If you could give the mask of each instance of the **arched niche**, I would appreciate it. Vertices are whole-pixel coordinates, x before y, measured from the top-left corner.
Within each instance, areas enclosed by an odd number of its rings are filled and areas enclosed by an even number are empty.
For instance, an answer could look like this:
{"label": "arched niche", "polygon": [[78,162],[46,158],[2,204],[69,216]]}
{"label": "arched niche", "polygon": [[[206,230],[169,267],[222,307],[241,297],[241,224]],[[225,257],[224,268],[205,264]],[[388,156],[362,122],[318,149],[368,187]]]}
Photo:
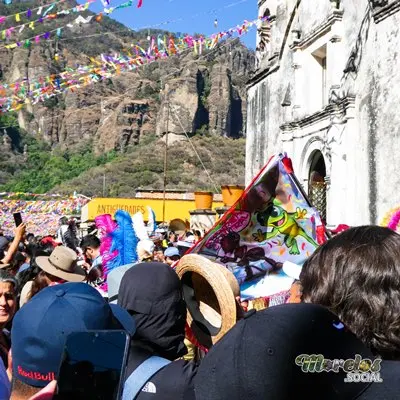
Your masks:
{"label": "arched niche", "polygon": [[323,221],[326,222],[327,212],[327,200],[326,165],[324,157],[320,150],[315,150],[311,155],[309,160],[308,181],[308,196],[310,200],[313,205],[319,212]]}

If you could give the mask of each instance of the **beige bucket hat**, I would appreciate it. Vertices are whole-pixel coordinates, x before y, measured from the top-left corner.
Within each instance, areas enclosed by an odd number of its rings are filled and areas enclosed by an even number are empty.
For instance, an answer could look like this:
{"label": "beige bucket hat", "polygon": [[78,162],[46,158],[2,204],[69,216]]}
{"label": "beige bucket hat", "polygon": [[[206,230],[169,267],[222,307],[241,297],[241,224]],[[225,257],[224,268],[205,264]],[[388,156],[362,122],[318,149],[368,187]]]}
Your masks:
{"label": "beige bucket hat", "polygon": [[53,251],[49,257],[43,256],[36,257],[36,262],[42,270],[52,275],[69,282],[81,282],[85,280],[86,274],[84,270],[77,265],[77,254],[71,249],[64,246],[58,246]]}
{"label": "beige bucket hat", "polygon": [[187,322],[200,344],[210,347],[222,338],[226,332],[232,328],[237,322],[239,307],[236,301],[236,297],[240,295],[240,291],[238,283],[234,275],[223,266],[212,261],[200,255],[194,254],[190,254],[182,257],[176,268],[176,271],[182,283],[184,295],[188,310]]}

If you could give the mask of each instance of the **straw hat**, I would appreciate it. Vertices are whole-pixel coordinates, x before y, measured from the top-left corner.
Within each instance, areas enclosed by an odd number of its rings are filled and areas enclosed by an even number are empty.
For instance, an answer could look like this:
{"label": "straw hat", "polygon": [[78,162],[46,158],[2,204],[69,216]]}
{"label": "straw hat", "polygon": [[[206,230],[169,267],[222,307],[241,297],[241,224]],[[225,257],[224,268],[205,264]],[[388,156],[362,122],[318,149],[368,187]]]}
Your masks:
{"label": "straw hat", "polygon": [[85,280],[86,274],[84,270],[77,265],[77,255],[73,250],[64,246],[58,246],[53,251],[49,257],[43,256],[36,257],[36,262],[42,270],[52,275],[69,282],[81,282]]}
{"label": "straw hat", "polygon": [[223,266],[197,254],[190,254],[182,257],[176,269],[177,273],[182,282],[184,295],[188,310],[188,314],[187,321],[198,341],[206,347],[210,347],[223,337],[225,333],[233,327],[237,321],[238,305],[235,298],[240,295],[240,291],[238,283],[233,274]]}

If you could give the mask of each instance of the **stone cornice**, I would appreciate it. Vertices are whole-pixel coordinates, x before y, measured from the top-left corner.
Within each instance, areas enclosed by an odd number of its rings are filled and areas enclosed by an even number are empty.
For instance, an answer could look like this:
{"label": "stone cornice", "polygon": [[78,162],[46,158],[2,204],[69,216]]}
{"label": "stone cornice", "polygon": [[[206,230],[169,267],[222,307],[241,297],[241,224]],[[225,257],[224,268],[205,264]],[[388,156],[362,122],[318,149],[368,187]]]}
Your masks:
{"label": "stone cornice", "polygon": [[336,9],[331,12],[327,19],[310,32],[305,35],[301,40],[297,41],[290,46],[291,49],[300,49],[308,46],[319,37],[328,31],[335,22],[342,21],[343,17],[344,11],[340,9]]}
{"label": "stone cornice", "polygon": [[400,10],[400,0],[391,0],[387,5],[383,6],[372,6],[374,7],[373,16],[375,22],[378,23]]}
{"label": "stone cornice", "polygon": [[330,104],[323,109],[323,110],[298,120],[287,123],[281,126],[280,129],[284,132],[289,132],[295,130],[304,128],[325,120],[330,119],[336,118],[337,122],[334,123],[345,123],[350,116],[346,115],[349,108],[354,108],[355,102],[355,96],[347,96],[347,97],[335,103]]}
{"label": "stone cornice", "polygon": [[266,77],[279,70],[280,66],[278,62],[274,67],[265,69],[260,71],[247,81],[247,85],[246,83],[248,89],[266,78]]}

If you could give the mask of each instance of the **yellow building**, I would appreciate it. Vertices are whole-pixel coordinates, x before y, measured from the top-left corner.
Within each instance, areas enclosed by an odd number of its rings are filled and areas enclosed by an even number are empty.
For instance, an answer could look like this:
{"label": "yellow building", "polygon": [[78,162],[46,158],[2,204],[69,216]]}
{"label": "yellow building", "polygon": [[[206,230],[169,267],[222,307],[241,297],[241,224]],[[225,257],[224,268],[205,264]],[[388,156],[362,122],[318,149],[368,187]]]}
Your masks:
{"label": "yellow building", "polygon": [[[163,218],[163,202],[162,193],[147,193],[142,193],[135,198],[94,198],[82,208],[81,215],[82,222],[86,222],[93,221],[97,215],[108,214],[113,215],[119,209],[127,211],[132,215],[138,212],[144,213],[144,220],[148,221],[148,213],[147,206],[151,207],[154,211],[157,222],[162,222]],[[190,211],[196,210],[193,194],[191,193],[186,194],[168,193],[165,202],[165,221],[170,221],[178,218],[184,221],[190,219]],[[224,206],[221,201],[213,201],[213,209]],[[220,196],[215,196],[218,200]]]}

